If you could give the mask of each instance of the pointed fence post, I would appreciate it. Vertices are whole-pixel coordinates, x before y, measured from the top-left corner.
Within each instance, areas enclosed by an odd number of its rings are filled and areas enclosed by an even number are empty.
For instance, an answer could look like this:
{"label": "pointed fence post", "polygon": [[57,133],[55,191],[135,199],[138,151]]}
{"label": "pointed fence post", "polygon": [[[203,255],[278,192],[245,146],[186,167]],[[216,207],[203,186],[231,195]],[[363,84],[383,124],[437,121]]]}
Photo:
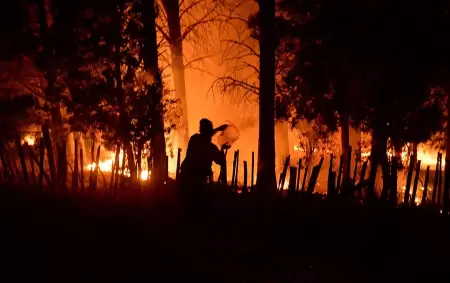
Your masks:
{"label": "pointed fence post", "polygon": [[236,171],[236,167],[237,155],[238,151],[236,150],[234,153],[233,164],[232,171],[231,188],[233,190],[234,190],[234,186]]}
{"label": "pointed fence post", "polygon": [[324,157],[321,157],[319,164],[313,167],[312,173],[308,184],[307,193],[309,194],[313,194],[314,192],[316,183],[322,166],[324,159]]}
{"label": "pointed fence post", "polygon": [[50,171],[51,180],[51,184],[49,184],[49,187],[50,191],[54,191],[55,189],[57,177],[56,175],[55,160],[53,146],[49,128],[46,122],[42,127],[43,137],[45,141],[45,145],[47,150],[47,159]]}
{"label": "pointed fence post", "polygon": [[334,155],[330,154],[330,163],[328,173],[327,193],[327,195],[330,197],[334,195],[335,191],[335,181],[336,175],[334,171],[333,173],[333,156]]}
{"label": "pointed fence post", "polygon": [[248,176],[247,169],[248,169],[247,166],[247,161],[243,161],[244,179],[243,192],[246,193],[248,192],[247,179],[247,174]]}
{"label": "pointed fence post", "polygon": [[357,185],[356,184],[357,176],[357,170],[359,161],[359,157],[360,156],[356,155],[355,160],[355,165],[353,175],[353,186]]}
{"label": "pointed fence post", "polygon": [[236,171],[235,176],[234,187],[233,187],[235,191],[237,190],[238,186],[238,181],[239,165],[239,158],[240,152],[241,151],[237,150],[236,157]]}
{"label": "pointed fence post", "polygon": [[421,160],[418,160],[417,162],[414,181],[413,187],[413,191],[411,201],[411,207],[415,206],[415,202],[417,190],[418,183],[419,179],[420,171]]}
{"label": "pointed fence post", "polygon": [[300,183],[300,178],[302,163],[302,159],[299,159],[298,164],[298,168],[297,172],[296,181],[295,191],[297,191],[298,192],[300,188],[299,189]]}
{"label": "pointed fence post", "polygon": [[439,179],[439,167],[440,157],[440,153],[438,153],[436,167],[434,176],[434,180],[432,196],[432,203],[434,206],[436,199],[437,190]]}
{"label": "pointed fence post", "polygon": [[305,186],[306,184],[306,178],[308,173],[309,165],[308,163],[306,167],[307,168],[305,168],[302,182],[302,186],[301,191],[304,192],[306,188]]}
{"label": "pointed fence post", "polygon": [[251,191],[255,190],[254,189],[254,152],[252,151],[251,169]]}
{"label": "pointed fence post", "polygon": [[426,174],[425,179],[424,185],[424,189],[422,193],[422,197],[421,204],[423,206],[426,204],[428,192],[429,175],[430,173],[430,166],[427,166]]}
{"label": "pointed fence post", "polygon": [[288,167],[289,167],[290,160],[290,156],[289,154],[285,161],[282,173],[280,177],[279,184],[279,190],[284,190],[284,186],[286,178],[287,172]]}
{"label": "pointed fence post", "polygon": [[438,177],[439,175],[438,189],[437,202],[438,208],[441,204],[442,190],[442,154],[440,154],[439,157],[439,172]]}
{"label": "pointed fence post", "polygon": [[405,189],[404,198],[404,205],[408,206],[410,194],[410,189],[412,178],[413,171],[414,167],[414,158],[411,157],[407,176],[407,180]]}

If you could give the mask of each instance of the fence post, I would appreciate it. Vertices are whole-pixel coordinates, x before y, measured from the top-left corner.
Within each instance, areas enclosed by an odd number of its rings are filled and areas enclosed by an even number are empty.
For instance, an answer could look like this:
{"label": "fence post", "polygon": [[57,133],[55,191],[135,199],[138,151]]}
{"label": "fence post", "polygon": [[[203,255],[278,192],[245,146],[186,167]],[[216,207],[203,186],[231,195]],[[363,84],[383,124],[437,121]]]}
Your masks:
{"label": "fence post", "polygon": [[247,161],[243,161],[244,171],[244,181],[243,192],[246,193],[248,192],[247,181]]}
{"label": "fence post", "polygon": [[411,206],[413,207],[415,204],[415,199],[417,191],[417,189],[419,178],[420,170],[421,160],[418,160],[417,162],[415,175],[413,187],[413,191],[411,201]]}

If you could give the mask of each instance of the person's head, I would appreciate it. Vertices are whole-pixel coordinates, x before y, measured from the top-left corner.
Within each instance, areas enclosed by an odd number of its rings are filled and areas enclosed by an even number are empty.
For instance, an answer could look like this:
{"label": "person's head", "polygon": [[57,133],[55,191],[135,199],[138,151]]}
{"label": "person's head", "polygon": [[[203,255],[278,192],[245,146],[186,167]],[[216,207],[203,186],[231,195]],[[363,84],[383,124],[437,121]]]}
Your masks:
{"label": "person's head", "polygon": [[199,128],[200,134],[202,134],[212,136],[214,131],[212,122],[208,119],[204,118],[200,120],[200,130]]}

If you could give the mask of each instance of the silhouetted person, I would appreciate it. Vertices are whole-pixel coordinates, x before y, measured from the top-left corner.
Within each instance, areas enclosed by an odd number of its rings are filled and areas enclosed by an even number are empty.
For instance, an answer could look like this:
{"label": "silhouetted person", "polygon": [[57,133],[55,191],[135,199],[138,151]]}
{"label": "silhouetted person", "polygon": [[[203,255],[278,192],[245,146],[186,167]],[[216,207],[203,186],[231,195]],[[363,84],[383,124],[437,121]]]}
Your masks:
{"label": "silhouetted person", "polygon": [[199,133],[195,134],[190,138],[185,158],[181,166],[180,178],[182,187],[188,186],[192,189],[196,189],[193,187],[199,187],[198,189],[207,183],[208,179],[212,173],[211,166],[212,168],[212,161],[221,166],[225,166],[225,155],[216,145],[212,143],[212,138],[214,134],[227,128],[227,125],[222,125],[215,129],[214,129],[211,121],[205,118],[200,120],[200,126]]}

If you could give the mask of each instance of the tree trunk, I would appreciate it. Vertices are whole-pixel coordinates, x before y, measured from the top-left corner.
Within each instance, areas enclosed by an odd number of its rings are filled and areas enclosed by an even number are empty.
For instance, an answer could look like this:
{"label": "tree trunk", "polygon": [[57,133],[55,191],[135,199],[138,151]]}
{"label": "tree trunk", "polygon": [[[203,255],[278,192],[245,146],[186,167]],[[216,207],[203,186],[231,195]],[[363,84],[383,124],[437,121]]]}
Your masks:
{"label": "tree trunk", "polygon": [[267,192],[276,190],[275,163],[275,141],[274,137],[275,125],[275,113],[274,109],[275,97],[275,32],[274,28],[275,24],[275,0],[269,0],[265,1],[259,0],[260,18],[259,26],[260,34],[259,42],[260,48],[260,79],[259,96],[259,128],[258,151],[257,186],[259,191]]}
{"label": "tree trunk", "polygon": [[[52,133],[53,141],[55,142],[57,154],[57,159],[56,163],[59,165],[66,162],[66,156],[58,153],[65,151],[65,141],[62,116],[60,110],[60,102],[59,95],[56,88],[57,74],[57,68],[54,56],[54,48],[52,42],[52,37],[49,31],[49,19],[52,15],[49,15],[50,7],[50,1],[44,0],[39,0],[38,3],[39,15],[40,41],[43,47],[44,60],[45,64],[45,78],[47,82],[46,97],[50,104],[50,111],[52,124],[50,126]],[[67,173],[60,165],[57,174],[62,176],[54,176],[57,178],[52,180],[56,186],[62,183],[66,178]]]}
{"label": "tree trunk", "polygon": [[172,60],[171,65],[174,81],[176,99],[180,99],[181,114],[180,119],[180,123],[178,126],[178,146],[185,150],[186,150],[189,139],[188,122],[188,118],[187,99],[185,81],[185,71],[183,59],[183,39],[181,34],[180,15],[179,1],[167,0],[163,0],[162,3],[166,12],[169,32],[169,39],[168,39],[171,51],[171,58]]}
{"label": "tree trunk", "polygon": [[[164,132],[164,123],[162,99],[162,81],[158,66],[158,58],[157,41],[155,21],[156,19],[155,4],[155,0],[148,0],[143,2],[143,16],[144,32],[145,36],[143,40],[143,47],[141,51],[141,55],[144,60],[144,68],[150,72],[155,79],[154,83],[159,86],[155,92],[146,94],[154,96],[155,106],[154,111],[151,111],[152,115],[151,120],[153,129],[155,134],[151,140],[151,144],[153,155],[154,172],[152,172],[152,180],[156,183],[164,182],[165,176],[166,148]],[[149,87],[146,92],[152,91]]]}

